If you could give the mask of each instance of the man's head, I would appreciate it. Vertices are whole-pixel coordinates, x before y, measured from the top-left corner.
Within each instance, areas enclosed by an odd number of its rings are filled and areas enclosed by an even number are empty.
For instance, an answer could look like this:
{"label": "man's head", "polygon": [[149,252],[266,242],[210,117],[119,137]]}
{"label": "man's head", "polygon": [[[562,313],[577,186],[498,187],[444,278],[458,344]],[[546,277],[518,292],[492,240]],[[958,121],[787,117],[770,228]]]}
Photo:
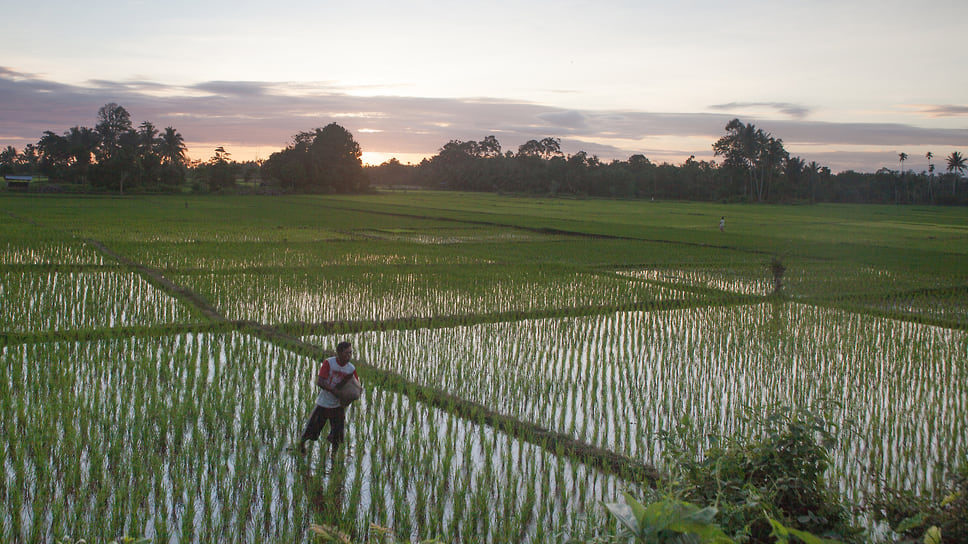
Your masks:
{"label": "man's head", "polygon": [[343,365],[349,362],[353,355],[353,351],[351,343],[346,341],[338,343],[336,347],[337,357],[337,362],[342,365]]}

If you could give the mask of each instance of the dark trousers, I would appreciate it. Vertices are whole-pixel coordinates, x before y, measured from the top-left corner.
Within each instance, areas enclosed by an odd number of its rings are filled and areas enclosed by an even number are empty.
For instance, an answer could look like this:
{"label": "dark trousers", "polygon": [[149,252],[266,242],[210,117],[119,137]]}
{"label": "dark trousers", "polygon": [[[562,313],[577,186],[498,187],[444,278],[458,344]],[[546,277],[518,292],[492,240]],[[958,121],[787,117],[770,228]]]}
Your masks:
{"label": "dark trousers", "polygon": [[304,432],[301,438],[301,442],[308,440],[317,441],[322,430],[327,421],[330,423],[330,431],[326,439],[333,445],[337,445],[343,442],[344,438],[345,416],[345,407],[327,408],[316,405],[308,421]]}

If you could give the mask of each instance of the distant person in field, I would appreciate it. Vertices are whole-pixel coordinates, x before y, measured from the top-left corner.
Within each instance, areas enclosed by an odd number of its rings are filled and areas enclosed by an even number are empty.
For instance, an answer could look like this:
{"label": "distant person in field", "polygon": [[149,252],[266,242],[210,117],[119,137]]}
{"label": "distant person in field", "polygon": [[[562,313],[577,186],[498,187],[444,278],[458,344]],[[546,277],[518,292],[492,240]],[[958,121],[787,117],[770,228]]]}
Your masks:
{"label": "distant person in field", "polygon": [[725,218],[726,217],[722,216],[719,223],[719,229],[722,233],[724,231],[725,227]]}
{"label": "distant person in field", "polygon": [[359,383],[359,379],[354,365],[350,361],[353,355],[352,345],[344,340],[336,346],[336,356],[328,358],[323,360],[317,374],[316,385],[320,388],[315,407],[310,416],[299,442],[298,449],[299,453],[306,453],[305,444],[307,440],[317,441],[325,423],[329,423],[330,429],[327,439],[331,444],[334,453],[344,439],[346,405],[337,395],[337,388],[346,381],[354,379]]}

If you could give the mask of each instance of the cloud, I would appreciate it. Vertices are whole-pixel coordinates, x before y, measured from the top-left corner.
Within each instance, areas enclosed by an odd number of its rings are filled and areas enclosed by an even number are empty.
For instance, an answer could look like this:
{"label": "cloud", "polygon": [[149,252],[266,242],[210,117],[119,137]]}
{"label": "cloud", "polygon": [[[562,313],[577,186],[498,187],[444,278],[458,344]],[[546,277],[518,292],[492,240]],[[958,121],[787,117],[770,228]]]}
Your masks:
{"label": "cloud", "polygon": [[582,129],[586,128],[586,117],[581,113],[577,111],[565,111],[561,112],[552,112],[540,114],[539,118],[546,121],[552,125],[570,129]]}
{"label": "cloud", "polygon": [[213,81],[197,84],[190,87],[193,89],[220,96],[241,97],[250,98],[264,96],[269,92],[271,85],[263,82],[235,81]]}
{"label": "cloud", "polygon": [[919,113],[932,117],[940,118],[941,117],[955,117],[968,116],[968,106],[946,105],[924,105],[922,106],[917,106],[916,109]]}
{"label": "cloud", "polygon": [[[638,152],[658,161],[680,162],[690,155],[712,160],[712,145],[735,114],[724,112],[742,103],[717,105],[724,113],[673,113],[563,109],[529,102],[483,98],[458,99],[398,96],[357,96],[352,89],[325,82],[296,84],[250,81],[210,81],[188,86],[167,85],[149,81],[91,81],[81,85],[67,85],[0,66],[0,146],[36,143],[46,130],[61,133],[76,125],[95,126],[97,110],[106,103],[115,102],[127,108],[135,125],[147,120],[159,127],[173,126],[186,138],[191,156],[204,159],[215,146],[259,148],[261,159],[285,147],[295,133],[337,122],[354,134],[364,151],[433,155],[449,140],[479,140],[493,133],[505,149],[514,150],[528,140],[559,136],[566,154],[583,150],[604,160],[625,159]],[[892,146],[941,145],[949,147],[968,147],[968,129],[925,128],[905,124],[808,122],[791,114],[808,109],[784,103],[753,103],[768,113],[786,112],[784,118],[740,117],[782,139],[788,148],[828,150],[835,145],[857,150],[865,146]],[[838,168],[874,171],[885,163],[863,154],[836,156]],[[813,155],[802,154],[808,160],[819,160]],[[953,105],[945,111],[958,112]]]}
{"label": "cloud", "polygon": [[782,102],[733,102],[729,103],[708,106],[711,109],[721,111],[752,110],[757,110],[764,109],[778,112],[796,119],[802,119],[808,116],[812,111],[810,108],[797,104]]}

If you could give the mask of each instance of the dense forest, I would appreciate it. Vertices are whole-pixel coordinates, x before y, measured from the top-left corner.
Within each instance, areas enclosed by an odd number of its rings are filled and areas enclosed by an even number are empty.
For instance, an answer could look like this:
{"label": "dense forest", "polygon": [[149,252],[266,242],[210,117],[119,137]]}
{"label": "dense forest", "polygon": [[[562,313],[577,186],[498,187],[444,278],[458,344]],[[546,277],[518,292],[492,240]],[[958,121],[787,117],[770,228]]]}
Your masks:
{"label": "dense forest", "polygon": [[189,161],[183,136],[170,125],[161,132],[148,120],[134,128],[128,111],[112,102],[99,109],[95,128],[75,126],[60,134],[50,131],[18,153],[11,145],[0,152],[0,174],[42,176],[48,179],[38,190],[64,190],[76,192],[178,192],[344,193],[369,191],[373,186],[406,187],[588,197],[794,203],[824,202],[968,205],[968,183],[963,177],[968,165],[959,150],[943,158],[926,153],[928,168],[920,172],[903,168],[908,154],[898,154],[898,170],[883,168],[873,173],[846,171],[834,174],[827,167],[788,154],[781,139],[737,118],[725,126],[725,135],[711,145],[718,161],[688,159],[681,164],[655,163],[639,153],[622,160],[603,161],[583,151],[569,155],[562,152],[559,139],[551,137],[525,142],[514,152],[504,149],[493,134],[480,141],[450,140],[435,155],[417,165],[405,165],[394,159],[381,165],[364,167],[361,161],[362,150],[349,131],[335,123],[294,135],[291,144],[263,161],[235,162],[225,147],[217,147],[208,161]]}

